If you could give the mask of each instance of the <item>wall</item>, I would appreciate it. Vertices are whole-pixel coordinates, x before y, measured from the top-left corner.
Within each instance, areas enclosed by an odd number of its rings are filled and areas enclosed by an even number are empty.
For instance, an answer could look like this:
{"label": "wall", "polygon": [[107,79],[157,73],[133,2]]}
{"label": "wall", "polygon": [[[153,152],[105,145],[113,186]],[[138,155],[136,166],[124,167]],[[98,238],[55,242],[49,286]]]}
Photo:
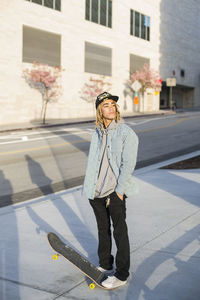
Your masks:
{"label": "wall", "polygon": [[[63,94],[57,103],[49,104],[47,112],[47,118],[74,118],[84,116],[93,116],[95,112],[93,105],[81,99],[81,90],[85,83],[92,74],[84,73],[84,45],[85,41],[94,43],[112,48],[113,57],[112,62],[112,77],[109,79],[112,84],[111,92],[120,96],[119,104],[122,113],[133,113],[132,96],[127,96],[125,92],[125,82],[129,76],[129,57],[130,53],[151,58],[152,67],[158,68],[158,44],[157,39],[158,33],[157,18],[153,16],[158,15],[158,4],[155,5],[153,0],[147,2],[145,6],[139,1],[135,1],[134,5],[129,1],[113,0],[113,18],[112,29],[85,20],[85,1],[72,1],[68,0],[62,1],[62,11],[60,12],[23,0],[2,0],[0,4],[1,19],[0,24],[1,44],[5,46],[2,54],[1,52],[1,69],[3,73],[0,78],[0,84],[1,90],[0,103],[3,104],[1,111],[0,122],[2,124],[34,120],[40,118],[40,114],[42,101],[41,96],[38,91],[30,88],[22,77],[22,70],[26,68],[27,64],[22,63],[22,30],[23,24],[35,28],[62,35],[62,66],[65,70],[62,77],[63,87]],[[149,42],[130,36],[130,7],[151,16],[152,23],[151,42]]]}
{"label": "wall", "polygon": [[[181,92],[179,87],[173,89],[175,93],[183,94],[179,102],[182,101],[183,106],[186,107],[195,105],[200,106],[200,41],[199,37],[200,27],[200,1],[196,0],[187,1],[187,0],[176,1],[170,0],[160,0],[160,20],[161,18],[160,27],[160,69],[161,75],[164,81],[168,77],[172,77],[172,72],[174,69],[177,85],[182,85]],[[185,76],[181,77],[180,73],[181,69],[185,69]],[[191,88],[195,88],[194,92]]]}
{"label": "wall", "polygon": [[[160,69],[163,80],[170,76],[172,69],[176,69],[177,73],[180,67],[185,69],[186,75],[184,81],[177,77],[178,83],[195,87],[194,93],[187,92],[187,104],[192,103],[191,96],[196,105],[200,105],[199,73],[200,67],[200,57],[198,33],[200,19],[197,10],[200,5],[198,1],[192,0],[191,5],[186,0],[182,1],[175,8],[173,0],[163,1],[165,0],[131,1],[113,0],[113,18],[112,29],[85,20],[85,1],[76,1],[66,0],[62,1],[62,12],[57,11],[23,0],[0,0],[0,43],[1,48],[0,61],[0,87],[1,91],[0,98],[1,111],[0,124],[22,122],[35,120],[40,118],[42,99],[38,91],[30,88],[22,77],[22,70],[28,66],[22,62],[22,24],[62,35],[61,56],[62,67],[66,70],[62,73],[63,94],[57,103],[49,104],[47,112],[47,118],[66,118],[89,117],[95,114],[94,105],[81,99],[81,90],[92,74],[84,73],[84,45],[85,41],[112,48],[112,77],[108,77],[112,85],[110,92],[120,96],[119,104],[122,114],[133,114],[133,95],[126,92],[126,81],[129,77],[129,57],[130,53],[150,58],[151,68]],[[130,35],[130,8],[132,8],[151,17],[151,38],[150,42],[135,37]],[[154,110],[158,108],[159,97],[153,105]]]}

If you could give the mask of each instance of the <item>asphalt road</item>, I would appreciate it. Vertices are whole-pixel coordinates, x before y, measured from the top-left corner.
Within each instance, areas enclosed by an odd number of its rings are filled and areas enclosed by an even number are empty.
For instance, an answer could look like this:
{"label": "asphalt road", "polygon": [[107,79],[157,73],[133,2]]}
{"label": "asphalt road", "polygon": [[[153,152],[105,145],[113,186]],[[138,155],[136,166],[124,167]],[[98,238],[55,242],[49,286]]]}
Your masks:
{"label": "asphalt road", "polygon": [[[94,124],[79,124],[33,130],[32,132],[26,131],[3,133],[0,136],[0,207],[51,193],[82,184],[84,177],[91,135],[94,129]],[[135,130],[139,138],[139,147],[138,158],[136,168],[139,168],[200,149],[200,112],[187,112],[174,115],[163,116],[130,118],[124,119],[125,123]]]}

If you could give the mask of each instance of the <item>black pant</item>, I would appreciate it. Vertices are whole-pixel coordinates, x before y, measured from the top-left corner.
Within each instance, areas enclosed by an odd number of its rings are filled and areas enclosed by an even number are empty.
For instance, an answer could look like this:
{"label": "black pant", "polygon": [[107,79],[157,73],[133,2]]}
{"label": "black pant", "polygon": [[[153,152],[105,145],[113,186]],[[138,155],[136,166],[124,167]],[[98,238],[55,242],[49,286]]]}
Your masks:
{"label": "black pant", "polygon": [[111,219],[114,229],[113,233],[117,248],[116,259],[116,271],[115,276],[122,281],[126,280],[129,275],[130,259],[130,250],[128,234],[127,226],[125,221],[126,217],[126,198],[125,194],[122,201],[117,195],[115,191],[109,195],[110,197],[110,205],[106,208],[106,203],[107,197],[101,198],[94,198],[93,200],[89,199],[91,205],[94,211],[96,217],[98,230],[99,244],[98,249],[99,263],[101,267],[108,270],[112,268],[114,258],[111,254],[111,249],[112,245],[111,238]]}

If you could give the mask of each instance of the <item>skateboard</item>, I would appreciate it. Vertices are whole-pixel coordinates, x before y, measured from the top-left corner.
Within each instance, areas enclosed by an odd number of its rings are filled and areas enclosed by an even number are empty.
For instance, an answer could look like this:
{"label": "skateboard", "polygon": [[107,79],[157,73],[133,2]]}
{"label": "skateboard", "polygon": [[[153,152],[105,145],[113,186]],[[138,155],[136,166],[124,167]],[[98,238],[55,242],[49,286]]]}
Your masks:
{"label": "skateboard", "polygon": [[72,248],[64,243],[57,235],[51,232],[47,234],[47,238],[49,243],[52,248],[56,253],[53,256],[53,260],[57,260],[59,255],[61,255],[71,263],[77,268],[86,276],[92,280],[92,284],[91,282],[89,286],[91,290],[95,288],[95,283],[98,287],[109,290],[111,289],[102,286],[101,282],[107,278],[107,276],[102,272],[96,268],[96,266],[91,263]]}

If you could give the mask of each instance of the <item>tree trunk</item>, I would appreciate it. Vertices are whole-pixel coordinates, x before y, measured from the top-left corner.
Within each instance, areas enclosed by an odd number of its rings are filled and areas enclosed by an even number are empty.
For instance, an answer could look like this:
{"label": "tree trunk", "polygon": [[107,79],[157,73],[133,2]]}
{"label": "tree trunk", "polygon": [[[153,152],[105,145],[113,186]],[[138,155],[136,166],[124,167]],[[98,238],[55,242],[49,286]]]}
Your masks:
{"label": "tree trunk", "polygon": [[46,90],[44,101],[43,106],[43,121],[42,119],[43,124],[45,124],[46,118],[46,113],[48,101],[49,101],[48,96],[48,90]]}
{"label": "tree trunk", "polygon": [[45,101],[43,97],[42,98],[42,107],[40,116],[41,120],[43,118],[44,104]]}
{"label": "tree trunk", "polygon": [[48,100],[45,100],[44,106],[43,119],[43,124],[45,124],[46,118],[46,112],[47,108]]}

